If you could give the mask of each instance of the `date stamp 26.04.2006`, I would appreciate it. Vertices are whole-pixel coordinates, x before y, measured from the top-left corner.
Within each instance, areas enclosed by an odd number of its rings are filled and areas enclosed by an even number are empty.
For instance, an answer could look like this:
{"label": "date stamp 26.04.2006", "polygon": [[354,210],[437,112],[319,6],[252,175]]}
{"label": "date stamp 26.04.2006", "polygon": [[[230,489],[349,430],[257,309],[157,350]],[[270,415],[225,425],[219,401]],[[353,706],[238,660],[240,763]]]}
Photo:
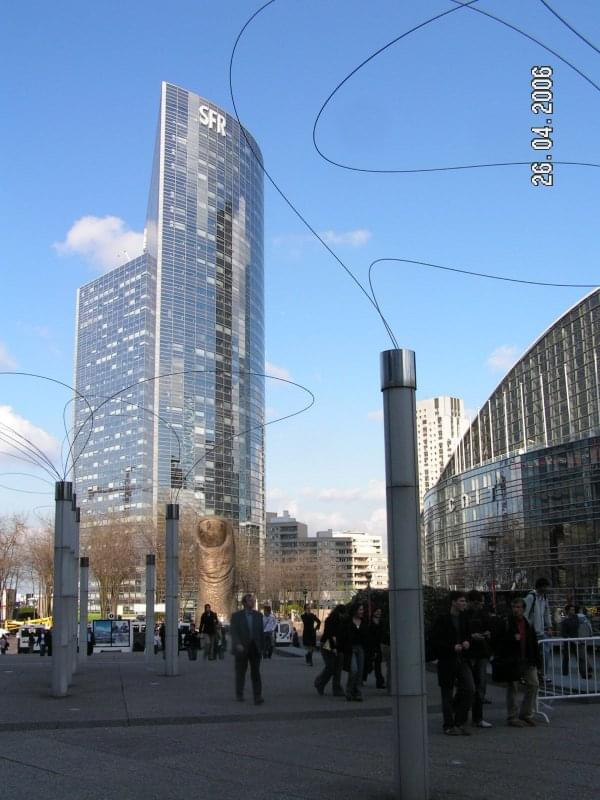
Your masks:
{"label": "date stamp 26.04.2006", "polygon": [[[532,66],[531,71],[531,113],[544,116],[546,124],[541,124],[544,119],[540,119],[538,125],[531,127],[532,138],[531,147],[536,151],[548,151],[552,149],[553,143],[552,135],[554,130],[552,116],[554,112],[553,69],[549,66]],[[536,186],[552,187],[554,182],[552,155],[547,153],[544,161],[531,162],[531,185]]]}

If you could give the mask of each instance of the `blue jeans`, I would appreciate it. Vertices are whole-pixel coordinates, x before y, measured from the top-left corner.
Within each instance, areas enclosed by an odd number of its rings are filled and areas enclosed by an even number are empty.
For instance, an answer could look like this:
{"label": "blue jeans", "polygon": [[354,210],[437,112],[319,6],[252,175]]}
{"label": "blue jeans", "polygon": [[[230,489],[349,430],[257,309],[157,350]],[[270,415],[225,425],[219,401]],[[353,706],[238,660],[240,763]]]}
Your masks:
{"label": "blue jeans", "polygon": [[353,645],[352,650],[346,692],[346,697],[362,697],[360,689],[363,675],[365,656],[364,649],[359,645]]}

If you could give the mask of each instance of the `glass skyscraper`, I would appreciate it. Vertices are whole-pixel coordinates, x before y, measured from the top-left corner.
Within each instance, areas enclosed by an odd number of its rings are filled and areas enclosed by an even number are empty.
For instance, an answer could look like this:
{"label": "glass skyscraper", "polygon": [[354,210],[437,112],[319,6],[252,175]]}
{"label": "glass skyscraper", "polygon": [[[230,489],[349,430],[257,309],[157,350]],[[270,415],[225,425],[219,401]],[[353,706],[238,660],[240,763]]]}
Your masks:
{"label": "glass skyscraper", "polygon": [[[199,95],[163,82],[143,254],[80,288],[77,300],[75,387],[80,396],[75,402],[75,484],[84,523],[104,515],[115,514],[141,520],[162,515],[165,502],[175,501],[199,514],[220,515],[232,520],[235,527],[264,536],[264,376],[263,181],[260,150],[250,134],[230,115]],[[88,402],[95,414],[91,423]]]}
{"label": "glass skyscraper", "polygon": [[479,412],[459,444],[436,485],[426,495],[424,503],[425,572],[428,583],[445,587],[490,589],[492,582],[501,589],[530,589],[537,577],[548,577],[563,601],[568,593],[588,602],[600,600],[600,290],[594,290],[570,309],[539,338],[507,374]]}

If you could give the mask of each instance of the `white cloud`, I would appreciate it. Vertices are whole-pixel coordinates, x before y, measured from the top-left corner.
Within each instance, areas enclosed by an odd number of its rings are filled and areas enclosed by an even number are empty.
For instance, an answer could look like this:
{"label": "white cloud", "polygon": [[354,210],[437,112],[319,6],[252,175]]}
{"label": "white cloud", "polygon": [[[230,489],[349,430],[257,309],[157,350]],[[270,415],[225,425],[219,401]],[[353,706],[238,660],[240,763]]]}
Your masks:
{"label": "white cloud", "polygon": [[320,501],[329,503],[334,502],[363,501],[379,500],[385,497],[385,486],[384,481],[370,480],[366,487],[344,489],[336,487],[326,488],[302,487],[301,494],[306,497],[313,497]]}
{"label": "white cloud", "polygon": [[332,230],[323,231],[319,234],[327,244],[344,246],[359,247],[365,245],[370,239],[372,235],[370,231],[361,228],[344,232],[339,232]]}
{"label": "white cloud", "polygon": [[282,367],[280,367],[267,361],[265,364],[265,371],[267,375],[286,380],[291,380],[290,374],[288,370]]}
{"label": "white cloud", "polygon": [[386,548],[387,544],[387,512],[385,507],[379,507],[374,509],[368,518],[363,521],[359,529],[370,535],[378,535],[382,537]]}
{"label": "white cloud", "polygon": [[9,370],[13,370],[17,367],[17,363],[13,357],[10,354],[6,346],[0,341],[0,368]]}
{"label": "white cloud", "polygon": [[[339,231],[331,230],[320,231],[318,235],[328,244],[334,246],[341,246],[360,247],[366,244],[371,238],[372,234],[369,230],[362,228],[346,231]],[[317,241],[311,233],[302,233],[300,234],[283,234],[273,238],[273,245],[276,247],[284,247],[288,249],[288,254],[299,255],[301,246],[308,243]]]}
{"label": "white cloud", "polygon": [[376,410],[368,412],[367,417],[368,419],[376,421],[383,421],[384,416],[383,415],[383,409],[378,409],[380,410]]}
{"label": "white cloud", "polygon": [[22,440],[15,433],[26,439],[33,444],[54,462],[58,458],[60,451],[59,442],[51,435],[15,412],[11,406],[5,405],[0,405],[0,449],[5,453],[9,453],[19,456],[19,452],[10,442],[14,441],[17,445],[22,444]]}
{"label": "white cloud", "polygon": [[502,345],[495,349],[487,358],[486,363],[489,369],[495,372],[505,372],[514,365],[519,351],[517,347],[513,345]]}
{"label": "white cloud", "polygon": [[68,232],[64,241],[53,244],[54,249],[60,254],[74,254],[82,256],[96,266],[104,270],[110,269],[121,263],[139,256],[143,250],[143,234],[129,229],[123,220],[114,216],[97,217],[92,215],[82,217],[73,224]]}

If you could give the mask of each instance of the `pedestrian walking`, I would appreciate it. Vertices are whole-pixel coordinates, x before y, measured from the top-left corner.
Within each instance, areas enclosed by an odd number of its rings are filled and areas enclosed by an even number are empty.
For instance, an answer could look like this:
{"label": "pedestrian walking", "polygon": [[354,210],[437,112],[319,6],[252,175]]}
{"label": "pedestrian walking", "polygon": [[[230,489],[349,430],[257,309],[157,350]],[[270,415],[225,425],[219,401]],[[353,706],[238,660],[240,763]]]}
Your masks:
{"label": "pedestrian walking", "polygon": [[153,636],[153,640],[154,652],[155,656],[158,653],[161,648],[161,639],[159,635],[158,629],[155,629]]}
{"label": "pedestrian walking", "polygon": [[[507,725],[514,727],[536,727],[533,718],[538,692],[538,671],[540,659],[536,633],[525,617],[525,600],[520,597],[511,601],[511,615],[506,622],[500,634],[495,658],[494,679],[507,683],[506,699],[507,713]],[[518,701],[518,693],[520,686],[524,686],[524,697],[519,707]]]}
{"label": "pedestrian walking", "polygon": [[39,649],[40,656],[45,656],[46,652],[46,639],[45,632],[42,628],[39,633],[37,638],[37,642]]}
{"label": "pedestrian walking", "polygon": [[6,635],[2,634],[0,638],[0,654],[2,655],[6,655],[7,651],[9,648],[9,641]]}
{"label": "pedestrian walking", "polygon": [[96,644],[95,636],[91,625],[88,625],[87,630],[87,655],[90,656],[93,654],[95,644]]}
{"label": "pedestrian walking", "polygon": [[[579,670],[579,675],[583,680],[591,676],[591,670],[588,669],[586,649],[586,643],[570,642],[566,641],[562,643],[562,676],[568,676],[570,672],[571,655],[574,655],[577,661]],[[579,634],[580,622],[574,604],[567,604],[565,607],[565,617],[561,620],[560,627],[560,637],[566,639],[579,639]]]}
{"label": "pedestrian walking", "polygon": [[184,638],[184,645],[187,649],[189,660],[197,660],[198,654],[200,647],[200,635],[196,628],[195,623],[191,622]]}
{"label": "pedestrian walking", "polygon": [[473,674],[474,684],[474,694],[472,708],[472,724],[478,728],[492,728],[492,724],[483,719],[483,707],[485,700],[487,685],[487,674],[489,666],[489,660],[492,653],[491,641],[492,637],[492,625],[489,615],[483,606],[483,594],[476,590],[472,590],[467,593],[468,605],[466,615],[470,637],[470,645],[468,656]]}
{"label": "pedestrian walking", "polygon": [[348,671],[348,676],[346,688],[346,700],[351,701],[362,701],[361,685],[364,668],[365,652],[368,645],[368,626],[365,617],[365,607],[361,602],[356,602],[350,607],[349,618],[341,630],[341,644],[344,654],[344,669]]}
{"label": "pedestrian walking", "polygon": [[468,658],[470,646],[468,622],[465,612],[467,603],[465,593],[460,591],[451,591],[450,596],[450,608],[448,612],[438,616],[432,625],[431,640],[437,660],[438,682],[441,692],[444,733],[448,735],[471,735],[466,725],[474,694],[474,685],[472,669]]}
{"label": "pedestrian walking", "polygon": [[263,657],[267,659],[271,659],[274,647],[274,642],[275,630],[277,626],[277,620],[273,613],[270,605],[265,605],[263,609],[263,618],[264,646]]}
{"label": "pedestrian walking", "polygon": [[343,668],[344,654],[340,644],[343,639],[342,627],[347,623],[347,610],[345,605],[340,604],[334,608],[325,620],[323,632],[320,641],[320,650],[324,663],[324,668],[315,679],[314,686],[319,694],[323,695],[328,682],[332,679],[332,691],[334,696],[340,697],[345,695],[341,682],[341,676]]}
{"label": "pedestrian walking", "polygon": [[383,616],[383,612],[381,608],[374,608],[371,615],[371,621],[368,627],[368,639],[367,652],[365,662],[364,677],[365,683],[371,671],[375,671],[376,688],[383,689],[387,686],[381,670],[383,658],[382,649],[382,644],[384,636],[384,628],[382,620]]}
{"label": "pedestrian walking", "polygon": [[264,644],[263,615],[255,609],[255,599],[253,594],[249,593],[242,598],[243,609],[232,614],[230,627],[232,646],[232,651],[235,657],[235,684],[236,698],[239,702],[244,700],[244,689],[247,669],[249,664],[255,705],[261,705],[264,701],[262,694],[262,684],[260,672],[260,665]]}
{"label": "pedestrian walking", "polygon": [[309,603],[304,605],[304,613],[300,616],[303,624],[302,644],[306,651],[305,657],[306,665],[313,666],[313,652],[316,647],[316,636],[321,624],[320,620],[315,614],[311,612]]}
{"label": "pedestrian walking", "polygon": [[216,657],[215,648],[215,642],[218,623],[218,616],[211,608],[210,604],[205,604],[203,614],[201,615],[199,628],[200,634],[204,634],[208,639],[208,644],[205,648],[204,653],[204,657],[214,661]]}
{"label": "pedestrian walking", "polygon": [[29,628],[28,637],[28,651],[30,654],[34,652],[35,640],[35,635],[33,630]]}

